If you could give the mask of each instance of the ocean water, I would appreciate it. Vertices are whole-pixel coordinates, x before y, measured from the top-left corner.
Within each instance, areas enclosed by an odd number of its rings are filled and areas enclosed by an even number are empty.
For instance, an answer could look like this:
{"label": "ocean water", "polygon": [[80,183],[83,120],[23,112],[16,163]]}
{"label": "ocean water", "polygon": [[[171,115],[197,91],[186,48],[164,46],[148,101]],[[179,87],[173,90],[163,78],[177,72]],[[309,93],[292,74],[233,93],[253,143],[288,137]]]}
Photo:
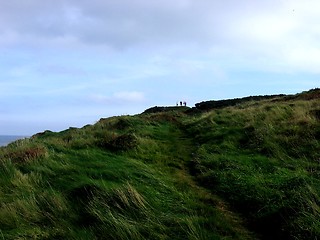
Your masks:
{"label": "ocean water", "polygon": [[17,141],[15,140],[26,138],[26,136],[21,136],[5,135],[0,135],[0,146],[5,146],[12,142]]}

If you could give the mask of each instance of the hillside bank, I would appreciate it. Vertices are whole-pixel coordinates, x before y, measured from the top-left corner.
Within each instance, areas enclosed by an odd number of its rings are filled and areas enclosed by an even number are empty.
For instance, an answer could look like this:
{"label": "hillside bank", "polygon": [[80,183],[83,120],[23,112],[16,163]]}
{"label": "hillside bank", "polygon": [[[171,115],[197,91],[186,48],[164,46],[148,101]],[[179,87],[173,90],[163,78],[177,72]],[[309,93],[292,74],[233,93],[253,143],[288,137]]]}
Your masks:
{"label": "hillside bank", "polygon": [[319,209],[320,110],[319,89],[290,96],[280,95],[219,101],[204,102],[194,108],[177,107],[161,107],[149,109],[144,113],[133,116],[123,116],[101,119],[96,124],[78,128],[73,128],[57,133],[48,131],[34,135],[32,138],[18,141],[0,149],[0,195],[1,199],[0,216],[0,231],[4,239],[285,239],[317,239],[320,235]]}

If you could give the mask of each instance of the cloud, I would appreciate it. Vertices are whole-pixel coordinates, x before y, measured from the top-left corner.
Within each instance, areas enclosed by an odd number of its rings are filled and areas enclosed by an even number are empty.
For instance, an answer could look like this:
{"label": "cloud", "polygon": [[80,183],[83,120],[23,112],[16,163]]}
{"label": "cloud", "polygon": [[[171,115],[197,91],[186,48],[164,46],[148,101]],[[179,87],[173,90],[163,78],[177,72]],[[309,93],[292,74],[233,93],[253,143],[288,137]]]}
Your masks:
{"label": "cloud", "polygon": [[[98,55],[112,51],[122,54],[137,54],[153,56],[158,55],[172,58],[173,62],[181,61],[190,62],[189,68],[185,62],[176,68],[185,71],[198,70],[199,65],[192,63],[194,55],[209,58],[224,67],[220,72],[226,72],[235,69],[253,69],[257,68],[267,71],[288,71],[319,72],[320,66],[318,40],[320,36],[320,4],[315,0],[300,1],[296,0],[288,1],[283,0],[257,1],[249,0],[238,2],[230,0],[225,1],[193,0],[180,0],[174,1],[164,0],[153,2],[146,0],[138,0],[134,2],[128,0],[108,1],[96,0],[88,1],[68,0],[70,1],[57,0],[53,2],[34,0],[24,1],[13,0],[2,3],[0,11],[0,47],[42,48],[46,51],[52,50],[49,54],[77,51],[84,52],[96,51]],[[48,63],[48,67],[44,71],[66,73],[72,74],[80,69],[71,69],[67,66],[59,69],[53,64]]]}
{"label": "cloud", "polygon": [[46,75],[66,75],[76,77],[82,76],[86,76],[87,74],[87,72],[85,70],[78,67],[67,66],[52,64],[54,65],[45,65],[38,68],[38,70],[41,74]]}
{"label": "cloud", "polygon": [[121,92],[116,92],[111,95],[113,96],[109,96],[100,94],[93,94],[89,96],[90,97],[88,98],[97,103],[103,104],[128,105],[132,104],[141,103],[145,101],[145,97],[143,93],[142,92],[134,91],[119,91]]}
{"label": "cloud", "polygon": [[[56,44],[83,45],[102,45],[117,49],[125,49],[143,44],[148,44],[152,46],[160,45],[165,46],[171,45],[176,46],[187,43],[201,45],[205,43],[209,44],[221,38],[225,24],[220,12],[225,6],[216,1],[198,1],[184,0],[174,1],[164,0],[156,2],[152,2],[145,0],[140,0],[133,2],[128,0],[108,1],[94,0],[89,2],[72,0],[68,1],[57,0],[53,2],[33,0],[22,3],[17,0],[13,0],[2,5],[0,12],[0,33],[7,43],[31,44],[35,42],[45,42]],[[227,6],[237,8],[234,3]]]}
{"label": "cloud", "polygon": [[259,3],[254,8],[255,11],[249,11],[246,15],[241,14],[235,23],[231,25],[228,35],[235,40],[233,45],[228,46],[229,50],[232,50],[235,58],[241,57],[242,62],[241,67],[258,69],[268,71],[283,72],[315,72],[320,73],[320,63],[318,55],[320,48],[317,42],[320,36],[320,28],[318,27],[320,23],[320,5],[317,1],[311,0],[302,2],[294,1],[283,1],[273,2],[273,4],[266,7]]}
{"label": "cloud", "polygon": [[[12,44],[50,47],[80,48],[97,46],[121,51],[134,48],[143,49],[151,49],[151,51],[175,51],[176,48],[191,54],[195,51],[207,51],[215,48],[226,49],[220,54],[229,54],[232,58],[232,53],[251,57],[256,55],[281,62],[286,61],[290,53],[288,49],[310,45],[315,48],[320,34],[320,20],[319,13],[320,5],[316,0],[300,1],[295,0],[289,1],[257,1],[249,0],[238,2],[233,1],[185,0],[173,1],[165,0],[154,2],[146,0],[138,0],[134,2],[129,0],[107,1],[98,0],[86,1],[71,0],[67,1],[57,0],[53,2],[47,1],[31,0],[23,2],[16,0],[2,2],[0,13],[0,45]],[[282,58],[281,54],[288,54]],[[214,55],[213,57],[224,57]]]}
{"label": "cloud", "polygon": [[136,91],[131,92],[121,91],[123,92],[118,92],[114,93],[114,96],[117,100],[131,102],[139,102],[144,101],[145,98],[143,93],[141,92],[134,92]]}

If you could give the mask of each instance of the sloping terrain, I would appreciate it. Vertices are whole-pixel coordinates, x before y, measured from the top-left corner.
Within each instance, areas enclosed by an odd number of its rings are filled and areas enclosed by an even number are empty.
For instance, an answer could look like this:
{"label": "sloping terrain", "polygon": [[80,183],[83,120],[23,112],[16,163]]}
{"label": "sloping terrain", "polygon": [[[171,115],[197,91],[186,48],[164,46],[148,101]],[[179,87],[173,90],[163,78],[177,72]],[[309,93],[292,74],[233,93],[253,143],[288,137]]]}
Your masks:
{"label": "sloping terrain", "polygon": [[57,133],[49,131],[37,134],[29,139],[18,141],[0,149],[0,238],[5,239],[316,239],[320,237],[320,210],[319,205],[320,181],[320,107],[319,90],[315,89],[298,95],[288,96],[281,95],[239,99],[222,103],[203,102],[201,108],[190,109],[183,107],[156,107],[134,116],[123,116],[101,119],[93,125],[88,125],[80,129],[73,128]]}

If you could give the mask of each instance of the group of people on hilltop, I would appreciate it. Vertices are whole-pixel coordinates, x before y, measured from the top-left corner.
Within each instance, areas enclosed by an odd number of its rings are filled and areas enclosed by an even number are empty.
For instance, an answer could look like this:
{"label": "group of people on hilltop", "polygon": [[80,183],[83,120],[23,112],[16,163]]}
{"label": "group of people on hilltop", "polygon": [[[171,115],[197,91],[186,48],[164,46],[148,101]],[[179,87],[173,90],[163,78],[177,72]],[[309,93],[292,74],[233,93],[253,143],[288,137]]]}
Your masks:
{"label": "group of people on hilltop", "polygon": [[[186,101],[180,101],[180,106],[186,106]],[[178,102],[177,101],[176,106],[179,106]]]}

